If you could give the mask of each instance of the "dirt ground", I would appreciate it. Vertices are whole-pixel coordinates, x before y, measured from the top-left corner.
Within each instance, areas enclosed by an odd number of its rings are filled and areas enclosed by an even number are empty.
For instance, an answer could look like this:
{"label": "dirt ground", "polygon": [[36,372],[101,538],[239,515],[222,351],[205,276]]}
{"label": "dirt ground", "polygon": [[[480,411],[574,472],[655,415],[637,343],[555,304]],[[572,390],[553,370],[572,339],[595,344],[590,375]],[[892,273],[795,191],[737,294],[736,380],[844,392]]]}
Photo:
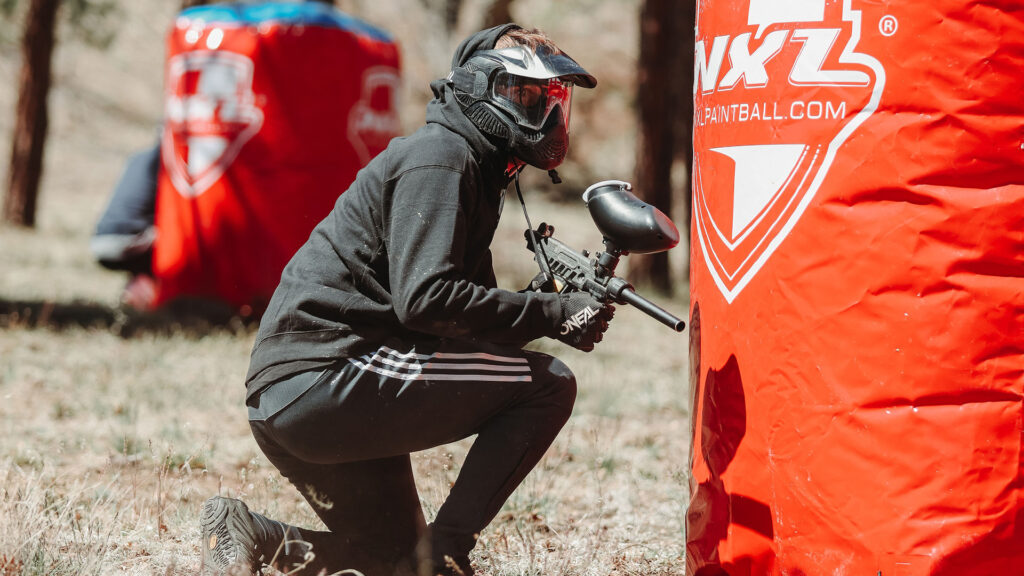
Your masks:
{"label": "dirt ground", "polygon": [[[242,385],[255,328],[236,319],[210,323],[131,313],[117,304],[125,277],[99,268],[87,253],[89,236],[128,155],[154,141],[160,109],[162,38],[177,2],[141,1],[118,2],[121,20],[111,47],[102,50],[75,39],[65,23],[56,63],[52,126],[37,228],[29,230],[0,227],[0,497],[0,574],[195,574],[199,567],[197,515],[203,499],[215,493],[243,497],[254,509],[301,526],[319,526],[309,507],[259,452],[245,422]],[[473,559],[481,575],[682,575],[689,430],[686,339],[634,310],[620,307],[607,338],[593,354],[582,354],[552,341],[533,345],[563,358],[579,376],[580,392],[572,418],[547,455],[481,537]],[[424,511],[431,518],[443,500],[471,441],[464,441],[413,455]],[[495,245],[501,283],[516,289],[533,275],[533,264],[521,241],[524,224],[515,200],[509,199]],[[557,223],[559,236],[579,248],[599,249],[599,237],[579,203],[555,204],[536,194],[530,217]],[[0,49],[0,159],[8,157],[19,57],[8,33]],[[602,178],[623,178],[626,169],[612,160],[591,163]],[[624,133],[621,141],[591,145],[618,159],[632,146]],[[687,295],[683,284],[673,297],[657,297],[669,309],[684,314]],[[634,7],[634,2],[593,3],[595,18]],[[350,9],[368,8],[371,3],[347,2]],[[6,161],[0,175],[6,183]]]}

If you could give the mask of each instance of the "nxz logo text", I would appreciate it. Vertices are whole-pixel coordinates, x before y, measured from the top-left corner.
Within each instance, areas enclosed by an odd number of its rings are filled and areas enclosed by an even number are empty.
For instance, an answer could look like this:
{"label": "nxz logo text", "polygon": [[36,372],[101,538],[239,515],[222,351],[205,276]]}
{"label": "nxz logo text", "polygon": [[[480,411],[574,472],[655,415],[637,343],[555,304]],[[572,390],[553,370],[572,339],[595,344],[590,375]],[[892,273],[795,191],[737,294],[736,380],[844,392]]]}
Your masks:
{"label": "nxz logo text", "polygon": [[[752,33],[745,33],[735,37],[729,45],[730,36],[719,36],[714,38],[709,57],[706,53],[704,40],[696,42],[696,54],[694,92],[699,88],[704,95],[719,90],[732,90],[742,81],[746,88],[766,87],[770,78],[765,65],[781,51],[787,39],[801,46],[788,75],[788,82],[794,86],[867,86],[870,80],[870,75],[856,69],[826,69],[826,61],[842,30],[833,28],[817,28],[813,29],[778,30],[768,34],[758,48],[751,53],[749,47]],[[715,85],[721,73],[727,45],[731,67]],[[844,59],[841,55],[837,60],[842,64]]]}

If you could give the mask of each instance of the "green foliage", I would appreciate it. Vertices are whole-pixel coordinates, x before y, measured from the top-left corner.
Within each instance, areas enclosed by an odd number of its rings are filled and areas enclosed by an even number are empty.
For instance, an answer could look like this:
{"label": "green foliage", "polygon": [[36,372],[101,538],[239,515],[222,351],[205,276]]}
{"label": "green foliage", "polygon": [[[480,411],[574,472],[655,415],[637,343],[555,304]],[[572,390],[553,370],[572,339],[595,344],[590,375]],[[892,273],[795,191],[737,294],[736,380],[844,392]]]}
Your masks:
{"label": "green foliage", "polygon": [[22,0],[0,0],[0,50],[4,50],[14,46],[16,44],[18,36],[18,27],[16,23],[16,11]]}
{"label": "green foliage", "polygon": [[88,45],[103,49],[108,48],[116,36],[118,15],[118,8],[116,0],[64,0],[64,17],[70,22],[72,33]]}
{"label": "green foliage", "polygon": [[[62,0],[61,19],[69,25],[72,36],[91,46],[103,49],[108,48],[116,36],[118,18],[120,10],[117,0]],[[12,44],[20,34],[19,27],[30,0],[0,0],[0,44]]]}

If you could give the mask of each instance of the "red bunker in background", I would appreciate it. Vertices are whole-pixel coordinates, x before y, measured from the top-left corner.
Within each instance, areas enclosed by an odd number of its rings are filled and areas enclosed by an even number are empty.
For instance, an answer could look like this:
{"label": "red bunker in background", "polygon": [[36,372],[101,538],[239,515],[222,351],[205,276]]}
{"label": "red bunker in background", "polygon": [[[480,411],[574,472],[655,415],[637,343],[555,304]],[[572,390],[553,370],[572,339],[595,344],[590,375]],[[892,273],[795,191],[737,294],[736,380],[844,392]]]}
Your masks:
{"label": "red bunker in background", "polygon": [[157,306],[182,297],[218,300],[241,310],[261,311],[269,299],[288,260],[355,177],[356,172],[401,132],[397,104],[400,77],[398,47],[389,35],[322,3],[221,4],[183,10],[169,34],[165,78],[165,106],[156,212],[157,240],[154,247],[153,272],[158,284]]}
{"label": "red bunker in background", "polygon": [[1024,52],[1024,15],[1019,4],[954,0],[903,3],[856,0],[744,0],[698,4],[696,58],[691,289],[691,388],[694,400],[691,500],[687,525],[688,575],[977,576],[1024,574],[1024,103],[1020,89]]}

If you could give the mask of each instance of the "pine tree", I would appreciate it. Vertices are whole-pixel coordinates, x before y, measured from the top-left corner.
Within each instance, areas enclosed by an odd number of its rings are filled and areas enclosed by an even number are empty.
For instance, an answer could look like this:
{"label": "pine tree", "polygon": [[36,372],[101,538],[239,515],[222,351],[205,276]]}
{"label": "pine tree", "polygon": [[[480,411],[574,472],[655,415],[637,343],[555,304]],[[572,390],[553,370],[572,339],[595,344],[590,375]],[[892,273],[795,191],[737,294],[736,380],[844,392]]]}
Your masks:
{"label": "pine tree", "polygon": [[[637,97],[638,117],[638,134],[635,193],[667,214],[672,214],[673,195],[671,176],[677,145],[683,139],[678,134],[679,130],[689,131],[692,114],[692,100],[686,88],[686,78],[692,79],[692,58],[694,39],[693,28],[695,5],[692,1],[679,2],[675,0],[644,0],[640,18],[640,44]],[[667,252],[630,259],[631,279],[665,292],[671,292],[672,280]],[[685,236],[688,220],[682,231]]]}
{"label": "pine tree", "polygon": [[19,92],[10,161],[8,188],[4,203],[3,216],[5,221],[19,226],[34,227],[39,186],[42,174],[43,160],[48,123],[47,98],[51,82],[52,55],[55,42],[56,16],[60,0],[32,0],[28,10],[22,42],[23,59],[19,84]]}

